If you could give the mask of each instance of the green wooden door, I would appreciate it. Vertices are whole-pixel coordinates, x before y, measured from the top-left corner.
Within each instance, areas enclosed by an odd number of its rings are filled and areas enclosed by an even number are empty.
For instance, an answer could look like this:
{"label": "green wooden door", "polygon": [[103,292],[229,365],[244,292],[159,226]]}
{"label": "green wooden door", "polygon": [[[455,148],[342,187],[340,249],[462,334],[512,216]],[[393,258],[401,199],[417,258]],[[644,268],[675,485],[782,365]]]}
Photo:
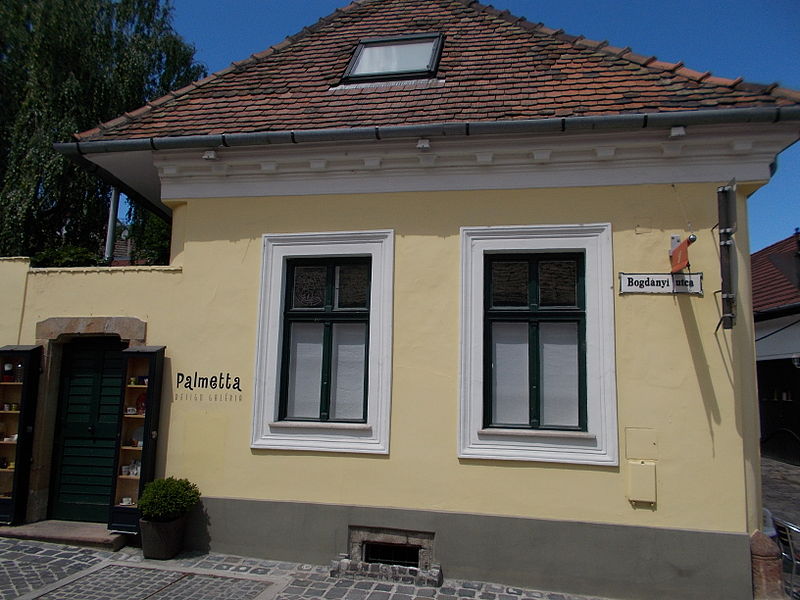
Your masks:
{"label": "green wooden door", "polygon": [[59,405],[59,415],[54,443],[53,476],[51,487],[50,517],[56,519],[101,522],[107,521],[115,474],[115,453],[119,421],[123,371],[123,359],[121,351],[124,347],[120,342],[99,338],[94,340],[83,340],[66,345],[64,350]]}

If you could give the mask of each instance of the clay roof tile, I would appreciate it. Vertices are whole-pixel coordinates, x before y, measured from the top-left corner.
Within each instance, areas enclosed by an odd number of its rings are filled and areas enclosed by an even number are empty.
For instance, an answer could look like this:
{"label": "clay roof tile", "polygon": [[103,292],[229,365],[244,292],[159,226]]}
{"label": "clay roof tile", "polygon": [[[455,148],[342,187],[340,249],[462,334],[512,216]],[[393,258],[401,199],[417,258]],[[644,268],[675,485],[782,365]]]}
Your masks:
{"label": "clay roof tile", "polygon": [[[636,54],[631,50],[569,34],[471,0],[356,0],[269,48],[94,129],[75,135],[80,140],[113,139],[253,131],[420,124],[467,118],[474,121],[512,118],[537,119],[583,114],[608,115],[636,111],[655,112],[760,106],[785,106],[800,103],[800,92],[723,78],[685,68],[682,62],[670,63]],[[442,32],[445,37],[439,72],[432,79],[353,86],[342,85],[345,69],[359,41],[368,37],[429,32]]]}

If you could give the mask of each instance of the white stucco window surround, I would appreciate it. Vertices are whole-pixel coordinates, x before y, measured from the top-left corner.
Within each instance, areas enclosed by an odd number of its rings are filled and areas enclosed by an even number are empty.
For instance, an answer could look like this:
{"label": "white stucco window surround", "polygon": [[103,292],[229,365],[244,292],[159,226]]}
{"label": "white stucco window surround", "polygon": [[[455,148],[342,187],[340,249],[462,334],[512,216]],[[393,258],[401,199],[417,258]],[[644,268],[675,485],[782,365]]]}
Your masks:
{"label": "white stucco window surround", "polygon": [[[618,465],[617,417],[615,375],[614,314],[614,289],[611,224],[596,224],[490,227],[465,227],[461,229],[461,334],[460,414],[458,456],[467,459],[492,459],[606,465]],[[587,422],[585,431],[484,427],[484,257],[488,254],[579,252],[585,256],[585,293],[586,329],[585,333],[586,397]]]}
{"label": "white stucco window surround", "polygon": [[[392,230],[283,234],[264,234],[256,355],[252,448],[385,454],[389,452],[392,328],[394,235]],[[287,260],[329,257],[370,257],[370,278],[368,351],[367,355],[366,418],[364,423],[279,420],[279,411],[282,361],[283,317]]]}

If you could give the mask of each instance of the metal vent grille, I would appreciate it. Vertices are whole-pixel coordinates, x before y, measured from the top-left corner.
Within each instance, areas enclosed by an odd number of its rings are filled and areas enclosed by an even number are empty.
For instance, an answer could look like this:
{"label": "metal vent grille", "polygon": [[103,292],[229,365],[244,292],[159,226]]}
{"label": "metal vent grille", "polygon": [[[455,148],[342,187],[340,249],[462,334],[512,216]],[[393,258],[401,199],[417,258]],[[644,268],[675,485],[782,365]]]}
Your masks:
{"label": "metal vent grille", "polygon": [[401,544],[397,544],[368,541],[363,544],[363,557],[365,562],[370,563],[377,563],[406,566],[411,567],[419,567],[420,546]]}

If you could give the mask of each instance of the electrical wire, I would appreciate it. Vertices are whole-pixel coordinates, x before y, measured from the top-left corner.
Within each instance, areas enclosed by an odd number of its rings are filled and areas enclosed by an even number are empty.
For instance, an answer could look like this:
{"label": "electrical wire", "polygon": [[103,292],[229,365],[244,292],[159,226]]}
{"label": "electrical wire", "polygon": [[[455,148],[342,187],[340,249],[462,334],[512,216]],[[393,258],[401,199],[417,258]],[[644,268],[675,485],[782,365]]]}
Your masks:
{"label": "electrical wire", "polygon": [[800,319],[797,320],[778,329],[755,339],[755,342],[757,342],[767,338],[799,323],[800,323]]}

